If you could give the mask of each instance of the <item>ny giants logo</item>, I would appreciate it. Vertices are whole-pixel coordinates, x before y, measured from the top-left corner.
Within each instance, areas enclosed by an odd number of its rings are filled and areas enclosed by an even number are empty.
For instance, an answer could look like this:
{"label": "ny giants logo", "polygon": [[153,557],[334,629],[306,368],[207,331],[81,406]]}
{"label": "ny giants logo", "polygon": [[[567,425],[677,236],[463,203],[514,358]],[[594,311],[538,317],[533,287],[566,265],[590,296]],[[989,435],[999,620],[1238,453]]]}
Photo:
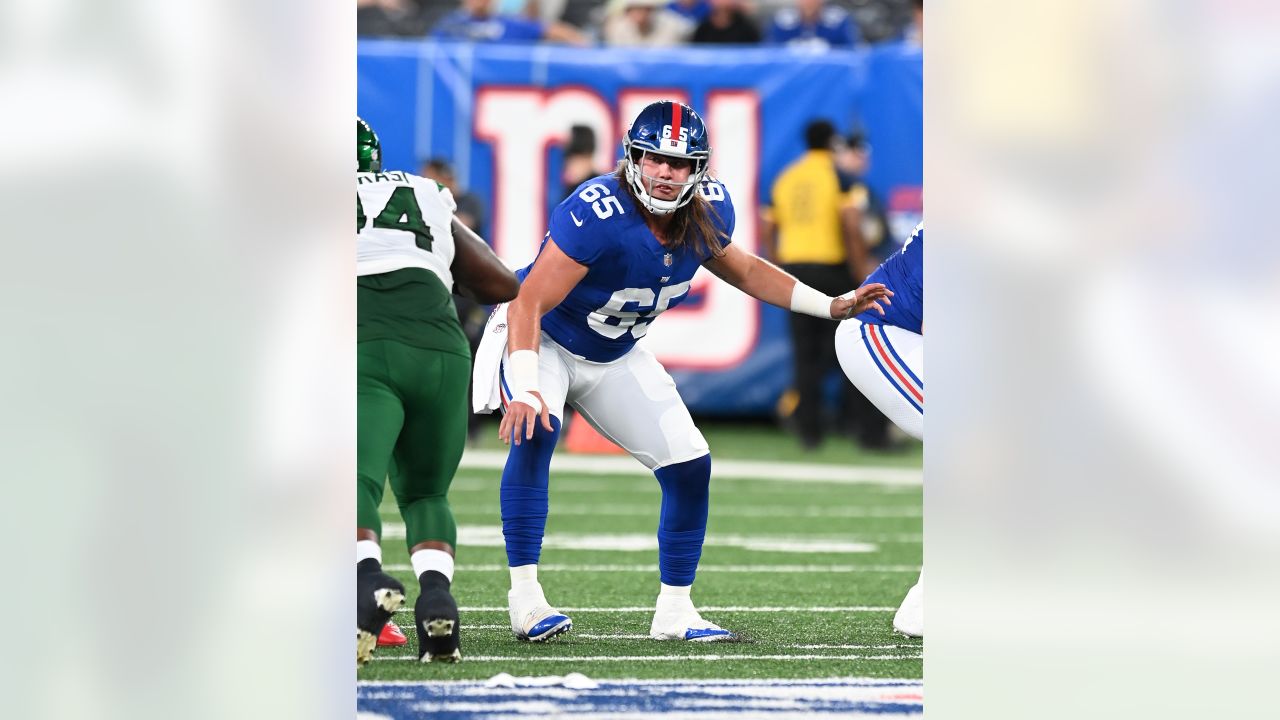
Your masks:
{"label": "ny giants logo", "polygon": [[[690,104],[688,92],[675,88],[625,88],[612,97],[589,86],[573,85],[547,89],[512,86],[482,86],[475,91],[474,141],[489,148],[492,205],[490,231],[496,253],[510,265],[519,268],[535,259],[547,229],[549,163],[551,146],[563,143],[573,123],[593,127],[597,140],[595,166],[609,168],[618,160],[618,139],[642,109],[656,100],[677,101],[654,139],[667,153],[684,154],[679,145],[693,141],[679,103]],[[713,282],[707,271],[700,271],[690,288],[694,298],[666,314],[646,336],[650,349],[670,368],[718,370],[737,366],[753,349],[759,332],[758,302],[724,283]],[[734,191],[733,199],[739,210],[732,242],[752,251],[756,246],[755,205],[760,166],[760,99],[753,90],[716,90],[702,96],[700,108],[709,137],[715,138],[716,151],[712,169],[717,179]],[[718,196],[724,190],[717,184],[708,184],[705,191]]]}

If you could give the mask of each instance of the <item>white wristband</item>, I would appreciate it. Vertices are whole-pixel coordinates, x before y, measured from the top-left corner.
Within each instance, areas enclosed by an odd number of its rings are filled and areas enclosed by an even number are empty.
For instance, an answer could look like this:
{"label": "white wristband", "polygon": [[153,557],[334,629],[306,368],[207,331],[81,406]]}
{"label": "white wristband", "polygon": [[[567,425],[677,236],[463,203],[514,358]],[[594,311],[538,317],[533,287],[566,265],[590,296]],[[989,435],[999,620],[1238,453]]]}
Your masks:
{"label": "white wristband", "polygon": [[539,413],[542,411],[543,404],[536,395],[528,391],[516,391],[513,395],[510,401],[511,404],[518,403],[522,403],[527,405]]}
{"label": "white wristband", "polygon": [[507,380],[513,397],[524,393],[538,391],[538,370],[539,362],[538,353],[533,350],[517,350],[510,353],[507,364]]}
{"label": "white wristband", "polygon": [[790,309],[794,312],[805,314],[826,319],[832,319],[831,310],[831,304],[834,299],[797,280],[792,293]]}

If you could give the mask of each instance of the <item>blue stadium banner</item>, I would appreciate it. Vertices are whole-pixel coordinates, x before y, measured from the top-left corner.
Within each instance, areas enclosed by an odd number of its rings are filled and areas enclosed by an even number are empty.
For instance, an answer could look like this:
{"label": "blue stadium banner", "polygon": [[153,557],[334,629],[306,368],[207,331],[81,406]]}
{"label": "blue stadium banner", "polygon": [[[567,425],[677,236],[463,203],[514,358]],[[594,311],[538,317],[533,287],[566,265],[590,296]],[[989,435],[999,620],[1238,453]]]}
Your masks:
{"label": "blue stadium banner", "polygon": [[[922,57],[918,48],[895,44],[819,54],[776,48],[579,49],[547,45],[454,44],[429,41],[362,40],[358,52],[358,111],[382,136],[385,167],[417,172],[426,159],[439,156],[453,162],[461,186],[477,194],[490,210],[486,234],[501,258],[518,267],[533,258],[544,234],[549,211],[562,199],[562,149],[574,124],[592,128],[597,139],[595,164],[601,171],[612,168],[621,155],[620,136],[639,109],[656,99],[675,99],[689,104],[706,119],[713,145],[712,172],[731,192],[739,218],[733,240],[745,249],[757,249],[758,212],[776,175],[804,151],[803,129],[812,120],[826,117],[842,129],[864,128],[875,149],[867,184],[884,200],[894,235],[903,239],[921,216],[923,102]],[[696,277],[690,299],[655,323],[643,341],[671,371],[692,411],[707,414],[768,414],[790,382],[791,364],[786,312],[760,304],[703,272]]]}

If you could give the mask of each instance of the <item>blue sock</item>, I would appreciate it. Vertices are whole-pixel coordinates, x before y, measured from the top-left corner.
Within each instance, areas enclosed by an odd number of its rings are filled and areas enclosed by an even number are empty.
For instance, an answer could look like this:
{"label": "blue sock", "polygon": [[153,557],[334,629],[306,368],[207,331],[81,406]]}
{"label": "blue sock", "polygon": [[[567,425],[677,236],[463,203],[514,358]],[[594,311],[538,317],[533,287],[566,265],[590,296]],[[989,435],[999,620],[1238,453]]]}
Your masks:
{"label": "blue sock", "polygon": [[511,446],[501,479],[500,500],[503,529],[509,565],[513,567],[538,563],[548,510],[549,465],[560,431],[560,421],[552,415],[550,421],[553,429],[550,433],[538,423],[532,439],[523,440],[521,444]]}
{"label": "blue sock", "polygon": [[709,454],[696,459],[654,470],[662,489],[662,505],[658,531],[660,576],[662,583],[675,586],[687,586],[693,583],[705,537],[709,504],[709,484],[711,469],[711,459]]}

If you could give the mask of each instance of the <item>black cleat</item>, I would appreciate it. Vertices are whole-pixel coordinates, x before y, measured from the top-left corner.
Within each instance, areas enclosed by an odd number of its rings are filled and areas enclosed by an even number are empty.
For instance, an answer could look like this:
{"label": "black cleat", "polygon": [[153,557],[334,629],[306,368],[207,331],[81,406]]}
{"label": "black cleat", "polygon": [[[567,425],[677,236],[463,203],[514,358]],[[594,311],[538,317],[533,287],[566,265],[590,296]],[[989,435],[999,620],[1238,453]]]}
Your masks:
{"label": "black cleat", "polygon": [[426,571],[420,579],[421,592],[415,604],[415,628],[417,632],[419,658],[421,662],[456,662],[461,659],[460,646],[460,626],[457,605],[449,591],[450,583],[442,574],[434,571]]}
{"label": "black cleat", "polygon": [[405,590],[401,583],[381,571],[380,563],[373,559],[367,559],[357,564],[357,668],[361,667],[371,659],[380,633],[392,616],[405,602]]}

